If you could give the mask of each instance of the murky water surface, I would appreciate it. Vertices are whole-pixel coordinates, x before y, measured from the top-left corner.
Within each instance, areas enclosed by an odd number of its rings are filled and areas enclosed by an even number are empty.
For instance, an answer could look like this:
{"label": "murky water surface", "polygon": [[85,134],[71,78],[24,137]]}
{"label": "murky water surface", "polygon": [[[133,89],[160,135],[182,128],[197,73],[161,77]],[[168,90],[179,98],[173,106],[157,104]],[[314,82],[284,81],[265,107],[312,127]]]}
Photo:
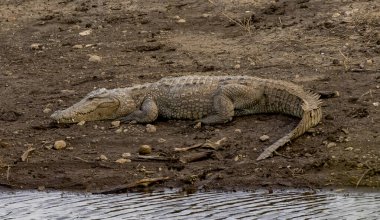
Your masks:
{"label": "murky water surface", "polygon": [[276,219],[380,219],[380,192],[375,193],[353,192],[343,192],[339,193],[327,191],[318,192],[312,195],[298,191],[280,191],[270,194],[263,192],[236,192],[232,193],[218,192],[204,192],[184,196],[173,191],[157,192],[150,194],[135,193],[112,195],[96,195],[61,192],[16,191],[18,192],[0,192],[0,219],[111,219]]}

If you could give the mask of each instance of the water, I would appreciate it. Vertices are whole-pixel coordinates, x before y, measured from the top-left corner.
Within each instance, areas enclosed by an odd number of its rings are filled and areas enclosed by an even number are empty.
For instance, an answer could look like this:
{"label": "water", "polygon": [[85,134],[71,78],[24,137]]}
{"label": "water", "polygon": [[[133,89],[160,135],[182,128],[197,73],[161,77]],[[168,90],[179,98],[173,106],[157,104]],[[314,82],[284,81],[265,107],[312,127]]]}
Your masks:
{"label": "water", "polygon": [[231,193],[221,192],[202,192],[184,196],[173,191],[157,192],[150,194],[135,193],[111,195],[96,195],[59,192],[15,191],[17,192],[0,192],[0,218],[5,220],[12,219],[37,219],[127,219],[367,219],[380,219],[380,193],[352,192],[340,193],[328,191],[321,191],[311,195],[300,191],[276,191],[271,194],[263,192],[235,192]]}

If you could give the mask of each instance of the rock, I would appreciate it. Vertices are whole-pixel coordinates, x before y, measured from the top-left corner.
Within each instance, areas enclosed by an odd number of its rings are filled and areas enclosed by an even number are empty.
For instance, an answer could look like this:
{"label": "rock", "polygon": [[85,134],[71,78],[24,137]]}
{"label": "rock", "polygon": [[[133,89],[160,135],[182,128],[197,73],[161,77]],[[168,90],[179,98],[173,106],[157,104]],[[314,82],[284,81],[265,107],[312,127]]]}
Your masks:
{"label": "rock", "polygon": [[347,151],[351,151],[355,148],[351,147],[348,147],[344,149]]}
{"label": "rock", "polygon": [[235,129],[234,132],[237,133],[242,133],[242,130],[240,129]]}
{"label": "rock", "polygon": [[194,128],[197,129],[201,128],[202,125],[201,122],[198,122],[195,126],[194,124]]}
{"label": "rock", "polygon": [[331,142],[327,144],[327,148],[330,148],[335,147],[338,145],[334,142]]}
{"label": "rock", "polygon": [[46,114],[51,112],[52,110],[50,108],[46,108],[43,110],[44,111],[42,112]]}
{"label": "rock", "polygon": [[205,13],[201,15],[203,16],[201,17],[207,18],[212,16],[213,15],[209,13]]}
{"label": "rock", "polygon": [[121,158],[119,159],[118,159],[114,162],[122,164],[129,163],[132,161],[129,159]]}
{"label": "rock", "polygon": [[307,157],[311,157],[313,156],[309,153],[305,153],[305,156]]}
{"label": "rock", "polygon": [[99,56],[97,55],[88,55],[90,56],[88,60],[90,62],[99,62],[103,59]]}
{"label": "rock", "polygon": [[346,128],[343,128],[341,129],[343,133],[344,131],[345,134],[349,134],[349,130]]}
{"label": "rock", "polygon": [[45,190],[45,186],[41,185],[42,186],[38,186],[37,190],[40,191],[44,191]]}
{"label": "rock", "polygon": [[236,64],[234,67],[234,69],[240,69],[241,68],[240,64]]}
{"label": "rock", "polygon": [[54,149],[59,150],[66,148],[67,145],[65,141],[63,140],[57,140],[59,141],[55,141],[54,146],[53,145]]}
{"label": "rock", "polygon": [[119,121],[112,121],[111,123],[112,127],[117,128],[115,127],[119,127],[121,122]]}
{"label": "rock", "polygon": [[30,45],[30,49],[35,50],[42,50],[43,49],[43,45],[38,43],[34,43]]}
{"label": "rock", "polygon": [[115,130],[115,133],[122,133],[123,132],[123,128],[117,128],[119,129]]}
{"label": "rock", "polygon": [[166,142],[166,140],[162,138],[159,138],[158,141],[158,143],[162,143]]}
{"label": "rock", "polygon": [[126,158],[131,157],[131,153],[127,152],[122,154],[122,158]]}
{"label": "rock", "polygon": [[264,142],[268,140],[269,140],[270,137],[267,135],[263,135],[259,138],[260,140],[260,141]]}
{"label": "rock", "polygon": [[88,30],[83,31],[78,34],[81,36],[86,36],[91,34],[92,33],[92,29],[88,29]]}
{"label": "rock", "polygon": [[79,45],[75,45],[71,48],[76,49],[82,49],[83,47],[83,45],[77,44]]}
{"label": "rock", "polygon": [[186,23],[186,20],[184,19],[181,19],[177,20],[177,23]]}
{"label": "rock", "polygon": [[84,125],[86,121],[81,121],[77,123],[77,125],[82,126]]}
{"label": "rock", "polygon": [[369,60],[366,60],[367,65],[372,65],[373,64],[373,60],[371,59],[367,59]]}
{"label": "rock", "polygon": [[142,155],[146,155],[151,153],[152,151],[152,150],[151,146],[147,145],[141,145],[139,149],[139,154]]}
{"label": "rock", "polygon": [[150,124],[147,124],[146,127],[146,131],[149,133],[153,133],[157,131],[157,130],[155,126]]}
{"label": "rock", "polygon": [[342,14],[338,13],[335,13],[331,16],[334,18],[338,17]]}
{"label": "rock", "polygon": [[372,104],[376,107],[378,107],[380,104],[379,102],[375,102]]}
{"label": "rock", "polygon": [[103,154],[99,156],[99,158],[100,160],[105,161],[109,159],[104,155]]}

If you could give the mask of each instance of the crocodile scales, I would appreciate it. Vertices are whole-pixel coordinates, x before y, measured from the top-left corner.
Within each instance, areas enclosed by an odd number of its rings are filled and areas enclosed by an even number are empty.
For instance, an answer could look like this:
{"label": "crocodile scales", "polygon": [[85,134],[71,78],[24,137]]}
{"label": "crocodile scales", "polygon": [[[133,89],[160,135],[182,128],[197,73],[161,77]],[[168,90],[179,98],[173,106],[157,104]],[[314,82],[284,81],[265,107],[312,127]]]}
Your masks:
{"label": "crocodile scales", "polygon": [[232,120],[233,116],[237,116],[262,113],[281,113],[297,117],[301,119],[297,126],[290,132],[265,149],[256,160],[261,160],[270,156],[275,150],[301,135],[319,123],[322,117],[321,102],[317,94],[304,90],[301,86],[288,82],[280,80],[265,79],[248,76],[184,76],[164,78],[154,83],[148,83],[131,87],[111,89],[99,89],[91,92],[79,102],[64,110],[54,112],[51,117],[59,123],[76,123],[82,121],[89,121],[121,118],[122,122],[135,121],[141,123],[149,123],[155,121],[159,116],[171,119],[186,119],[197,120],[205,124],[225,123]]}

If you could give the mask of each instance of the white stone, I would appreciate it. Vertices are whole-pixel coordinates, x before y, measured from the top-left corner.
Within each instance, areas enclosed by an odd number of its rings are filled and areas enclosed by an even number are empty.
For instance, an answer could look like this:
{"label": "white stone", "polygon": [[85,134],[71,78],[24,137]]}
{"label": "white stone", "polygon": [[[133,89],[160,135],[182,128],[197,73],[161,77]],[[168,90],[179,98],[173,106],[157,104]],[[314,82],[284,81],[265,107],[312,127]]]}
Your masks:
{"label": "white stone", "polygon": [[55,141],[54,145],[54,149],[58,150],[66,148],[67,145],[65,141],[63,140],[57,140],[59,141]]}
{"label": "white stone", "polygon": [[88,55],[90,56],[88,60],[88,61],[93,62],[99,62],[103,59],[99,56],[97,55]]}
{"label": "white stone", "polygon": [[100,160],[105,161],[109,159],[104,155],[102,155],[104,154],[100,155],[99,159],[100,157]]}
{"label": "white stone", "polygon": [[261,139],[259,140],[263,142],[269,140],[270,137],[267,135],[263,135],[258,139]]}
{"label": "white stone", "polygon": [[127,152],[122,154],[122,158],[126,158],[131,157],[131,153]]}
{"label": "white stone", "polygon": [[132,161],[129,159],[121,158],[119,159],[118,159],[114,162],[122,164],[129,163]]}
{"label": "white stone", "polygon": [[84,36],[89,35],[92,33],[92,29],[88,29],[90,30],[86,30],[79,33],[80,36]]}
{"label": "white stone", "polygon": [[146,126],[146,131],[149,133],[153,133],[157,131],[157,129],[154,125],[148,124]]}

